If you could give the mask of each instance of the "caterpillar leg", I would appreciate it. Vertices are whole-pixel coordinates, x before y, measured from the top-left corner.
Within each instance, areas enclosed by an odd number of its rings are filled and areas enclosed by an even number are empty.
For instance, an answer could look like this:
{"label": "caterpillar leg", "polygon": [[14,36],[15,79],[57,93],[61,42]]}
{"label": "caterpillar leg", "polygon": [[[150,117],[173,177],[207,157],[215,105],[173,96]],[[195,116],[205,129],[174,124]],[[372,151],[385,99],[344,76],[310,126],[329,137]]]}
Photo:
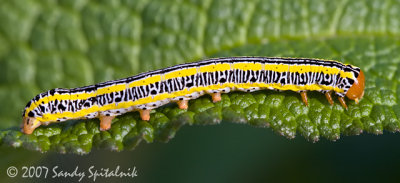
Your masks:
{"label": "caterpillar leg", "polygon": [[303,92],[300,92],[302,99],[302,101],[306,104],[304,105],[308,106],[308,100],[306,91],[301,91]]}
{"label": "caterpillar leg", "polygon": [[100,115],[100,130],[103,131],[109,130],[111,128],[111,124],[112,120],[116,117],[114,116],[108,116]]}
{"label": "caterpillar leg", "polygon": [[344,97],[338,97],[339,101],[343,107],[347,110],[348,108],[345,102],[345,101]]}
{"label": "caterpillar leg", "polygon": [[141,119],[145,121],[149,121],[150,119],[150,114],[151,110],[139,110]]}
{"label": "caterpillar leg", "polygon": [[333,100],[331,94],[333,93],[330,91],[325,93],[326,98],[331,105],[333,105]]}
{"label": "caterpillar leg", "polygon": [[41,125],[41,122],[35,118],[33,117],[24,117],[23,120],[23,125],[20,126],[22,126],[21,131],[26,134],[30,134],[33,133],[34,130]]}
{"label": "caterpillar leg", "polygon": [[187,109],[188,107],[188,100],[180,100],[178,101],[177,102],[177,103],[180,109]]}
{"label": "caterpillar leg", "polygon": [[212,101],[215,103],[221,101],[221,94],[219,91],[218,93],[214,93],[210,94],[212,97]]}

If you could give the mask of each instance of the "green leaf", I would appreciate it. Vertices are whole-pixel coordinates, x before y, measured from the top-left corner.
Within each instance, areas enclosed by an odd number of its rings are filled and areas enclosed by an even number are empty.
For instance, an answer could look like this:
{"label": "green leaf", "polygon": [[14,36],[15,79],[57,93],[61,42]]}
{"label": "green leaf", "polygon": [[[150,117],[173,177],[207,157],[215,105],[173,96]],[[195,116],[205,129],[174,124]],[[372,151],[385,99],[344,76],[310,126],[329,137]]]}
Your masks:
{"label": "green leaf", "polygon": [[[44,152],[51,151],[84,154],[96,148],[118,151],[135,148],[142,141],[149,143],[156,141],[166,142],[173,138],[181,126],[217,124],[224,122],[242,123],[257,127],[268,128],[288,138],[294,138],[298,133],[313,142],[323,138],[337,140],[342,135],[357,135],[364,132],[377,134],[400,131],[399,85],[400,67],[399,41],[400,21],[398,14],[400,3],[388,1],[379,4],[367,1],[322,1],[316,0],[304,1],[201,1],[189,0],[184,3],[165,1],[121,1],[91,2],[83,1],[76,2],[62,1],[58,3],[30,1],[6,1],[0,8],[0,59],[0,99],[5,107],[0,109],[0,143],[7,146],[18,147]],[[299,95],[293,92],[261,91],[250,93],[234,92],[222,95],[222,101],[213,104],[209,95],[190,101],[188,110],[179,110],[176,104],[168,104],[153,111],[150,122],[141,121],[137,112],[128,113],[114,119],[110,131],[100,131],[98,119],[71,121],[38,128],[32,135],[23,135],[17,127],[21,121],[20,114],[27,101],[39,92],[58,87],[76,87],[129,76],[143,72],[203,58],[222,56],[267,56],[306,57],[338,60],[358,66],[366,73],[366,87],[364,99],[358,104],[348,100],[349,110],[344,110],[335,99],[335,106],[330,106],[322,94],[317,92],[309,92],[309,107],[304,106]]]}

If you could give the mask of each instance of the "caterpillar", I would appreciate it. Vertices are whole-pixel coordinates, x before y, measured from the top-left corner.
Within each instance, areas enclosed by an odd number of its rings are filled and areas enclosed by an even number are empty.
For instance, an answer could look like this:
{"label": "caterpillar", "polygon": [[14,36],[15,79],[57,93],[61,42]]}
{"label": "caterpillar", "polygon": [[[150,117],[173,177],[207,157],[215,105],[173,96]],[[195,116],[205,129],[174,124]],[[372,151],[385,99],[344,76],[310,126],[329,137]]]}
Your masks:
{"label": "caterpillar", "polygon": [[23,113],[23,122],[20,130],[26,134],[30,134],[41,125],[73,119],[81,119],[100,118],[100,130],[107,130],[111,128],[112,119],[121,114],[132,111],[139,111],[141,119],[146,121],[150,119],[151,110],[170,102],[177,102],[179,109],[187,109],[189,100],[197,98],[205,94],[210,94],[213,102],[221,101],[221,94],[236,90],[250,92],[263,89],[284,90],[290,90],[300,93],[303,103],[308,107],[307,91],[319,91],[324,93],[329,103],[333,106],[332,91],[336,94],[341,105],[346,109],[345,96],[357,103],[364,96],[364,75],[360,68],[347,64],[343,64],[337,61],[316,59],[295,58],[257,57],[230,57],[226,58],[214,58],[191,63],[182,64],[153,71],[143,73],[130,77],[78,88],[68,89],[57,88],[39,94],[27,103]]}

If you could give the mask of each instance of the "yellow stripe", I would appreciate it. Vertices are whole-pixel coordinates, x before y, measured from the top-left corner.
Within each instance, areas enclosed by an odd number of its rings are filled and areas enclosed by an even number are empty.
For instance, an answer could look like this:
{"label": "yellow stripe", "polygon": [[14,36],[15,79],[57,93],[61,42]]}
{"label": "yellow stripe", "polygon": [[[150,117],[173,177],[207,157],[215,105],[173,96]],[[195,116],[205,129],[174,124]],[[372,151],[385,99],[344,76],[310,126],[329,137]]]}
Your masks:
{"label": "yellow stripe", "polygon": [[132,82],[128,84],[128,88],[131,88],[139,86],[146,85],[157,82],[160,82],[161,80],[161,75],[153,75],[153,76],[142,79],[135,81]]}
{"label": "yellow stripe", "polygon": [[354,73],[348,72],[340,71],[340,77],[345,78],[349,78],[354,79],[355,78],[353,74]]}
{"label": "yellow stripe", "polygon": [[287,72],[289,69],[289,65],[285,64],[265,64],[265,70],[269,70],[277,72]]}
{"label": "yellow stripe", "polygon": [[107,86],[100,88],[97,89],[96,94],[97,96],[107,94],[113,92],[118,92],[126,89],[126,84],[124,83],[122,84],[118,84],[114,85],[114,84],[110,86]]}
{"label": "yellow stripe", "polygon": [[[70,98],[70,100],[75,100],[79,99],[81,100],[85,100],[89,98],[94,97],[96,96],[96,92],[87,93],[83,92],[80,92],[82,93],[70,95],[68,94]],[[65,97],[67,97],[66,95]]]}
{"label": "yellow stripe", "polygon": [[[185,90],[179,91],[172,93],[165,93],[152,97],[148,97],[136,100],[136,101],[121,102],[117,105],[113,104],[108,104],[101,107],[95,105],[87,109],[83,109],[74,113],[70,112],[66,112],[54,114],[44,114],[43,117],[36,118],[40,121],[47,121],[51,122],[63,117],[72,118],[81,118],[90,113],[110,110],[116,109],[127,108],[133,106],[160,101],[158,100],[171,99],[180,96],[188,95],[197,92],[207,90],[211,90],[222,89],[228,87],[238,87],[238,84],[230,83],[226,83],[222,85],[212,85],[205,87],[196,87],[189,90]],[[259,87],[268,88],[270,87],[281,90],[290,90],[295,91],[306,90],[310,91],[317,90],[332,90],[336,92],[343,92],[343,90],[338,88],[334,88],[330,86],[326,86],[320,85],[315,84],[302,86],[292,85],[270,84],[260,83],[254,83],[252,84],[248,83],[240,84],[240,88],[247,89],[252,88],[256,86]]]}
{"label": "yellow stripe", "polygon": [[231,68],[229,63],[220,63],[216,64],[212,64],[204,66],[202,66],[199,68],[201,73],[206,72],[208,72],[223,71],[230,70]]}
{"label": "yellow stripe", "polygon": [[[43,99],[42,102],[46,103],[50,101],[58,100],[62,101],[60,100],[68,100],[70,99],[70,95],[68,94],[54,94],[56,95],[47,97],[47,102],[44,102],[44,100],[43,102],[44,98]],[[39,102],[38,104],[40,104]]]}
{"label": "yellow stripe", "polygon": [[234,69],[238,69],[246,71],[249,70],[257,71],[262,69],[262,64],[260,63],[237,63],[233,64]]}
{"label": "yellow stripe", "polygon": [[165,80],[170,79],[176,78],[179,77],[184,77],[194,75],[198,72],[197,71],[196,67],[192,67],[194,68],[180,69],[179,70],[166,73],[164,75]]}

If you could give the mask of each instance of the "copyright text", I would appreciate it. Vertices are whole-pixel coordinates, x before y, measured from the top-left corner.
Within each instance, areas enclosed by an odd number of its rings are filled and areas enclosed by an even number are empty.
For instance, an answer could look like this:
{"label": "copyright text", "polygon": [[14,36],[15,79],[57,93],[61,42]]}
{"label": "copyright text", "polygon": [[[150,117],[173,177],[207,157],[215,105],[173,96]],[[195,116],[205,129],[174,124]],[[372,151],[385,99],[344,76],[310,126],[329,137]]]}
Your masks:
{"label": "copyright text", "polygon": [[88,169],[81,168],[77,166],[72,170],[64,170],[62,167],[56,166],[49,168],[45,166],[23,166],[19,169],[14,166],[9,166],[6,172],[9,177],[13,178],[19,176],[22,178],[50,178],[54,179],[58,178],[62,178],[81,181],[86,178],[94,182],[100,178],[125,178],[123,177],[132,178],[137,177],[138,175],[136,167],[122,168],[119,165],[114,168],[99,168],[91,165]]}

